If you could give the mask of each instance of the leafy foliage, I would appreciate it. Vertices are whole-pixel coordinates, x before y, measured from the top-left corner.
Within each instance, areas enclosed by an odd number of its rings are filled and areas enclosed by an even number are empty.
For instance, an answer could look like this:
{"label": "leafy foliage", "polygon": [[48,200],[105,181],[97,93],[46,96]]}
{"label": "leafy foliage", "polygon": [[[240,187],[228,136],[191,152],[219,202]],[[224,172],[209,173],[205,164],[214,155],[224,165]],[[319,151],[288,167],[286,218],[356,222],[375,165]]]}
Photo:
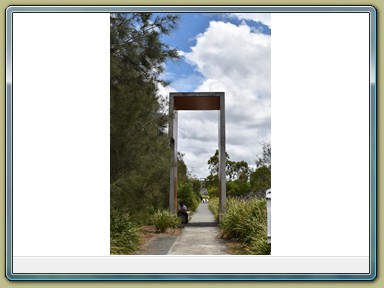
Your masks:
{"label": "leafy foliage", "polygon": [[[250,192],[251,188],[249,181],[249,177],[251,172],[247,162],[243,161],[231,161],[229,156],[226,152],[226,175],[227,179],[226,183],[227,187],[227,195],[232,196],[237,196],[244,195]],[[208,161],[208,165],[210,170],[210,175],[206,179],[208,190],[209,195],[212,197],[218,196],[218,180],[219,162],[218,149],[215,153]]]}
{"label": "leafy foliage", "polygon": [[218,187],[212,186],[214,187],[209,187],[207,191],[208,191],[209,198],[210,197],[219,197],[219,191]]}
{"label": "leafy foliage", "polygon": [[131,220],[128,212],[124,210],[112,210],[110,216],[110,254],[129,254],[135,251],[138,247],[140,239],[140,228]]}
{"label": "leafy foliage", "polygon": [[271,143],[269,142],[264,141],[262,144],[262,150],[263,152],[261,157],[257,157],[256,162],[256,166],[259,167],[266,167],[270,169],[271,171]]}
{"label": "leafy foliage", "polygon": [[198,197],[200,197],[201,187],[202,189],[201,181],[199,179],[195,178],[190,178],[189,180],[192,186],[193,193]]}
{"label": "leafy foliage", "polygon": [[237,180],[243,181],[247,181],[249,180],[249,176],[251,171],[249,167],[247,162],[243,161],[239,161],[237,162],[233,161],[229,161],[228,170],[229,170],[227,174],[229,175],[229,179],[232,180],[239,179]]}
{"label": "leafy foliage", "polygon": [[150,13],[111,13],[110,18],[110,161],[111,253],[129,253],[135,248],[140,232],[136,225],[148,224],[150,217],[156,209],[162,209],[168,206],[169,170],[169,145],[166,130],[168,119],[166,112],[166,101],[157,95],[159,83],[166,85],[160,78],[166,59],[178,59],[177,51],[170,48],[161,41],[161,35],[168,34],[177,26],[177,16],[170,14],[163,16]]}
{"label": "leafy foliage", "polygon": [[[215,152],[215,153],[208,161],[208,166],[210,170],[210,175],[217,175],[219,172],[219,152],[217,148]],[[226,174],[228,174],[230,170],[230,162],[228,153],[226,153]]]}
{"label": "leafy foliage", "polygon": [[191,182],[184,182],[186,183],[179,184],[178,187],[178,200],[181,201],[187,206],[188,210],[195,211],[199,205],[200,199],[193,191],[193,187]]}
{"label": "leafy foliage", "polygon": [[[266,200],[264,199],[260,200],[255,198],[250,199],[246,201],[235,198],[229,198],[227,204],[227,210],[223,215],[222,220],[220,223],[220,233],[223,238],[233,240],[241,244],[240,248],[235,252],[239,254],[262,255],[269,255],[271,251],[271,245],[267,243],[267,221]],[[219,200],[216,196],[215,198],[210,198],[208,205],[214,216],[218,222]]]}
{"label": "leafy foliage", "polygon": [[245,180],[238,179],[231,181],[227,181],[227,195],[230,196],[241,196],[246,194],[250,192],[251,190],[251,186],[249,182],[250,181]]}
{"label": "leafy foliage", "polygon": [[219,201],[218,197],[210,197],[210,199],[208,203],[208,208],[210,209],[214,216],[216,221],[219,221]]}
{"label": "leafy foliage", "polygon": [[250,184],[252,189],[258,198],[264,198],[267,189],[271,188],[271,143],[266,141],[262,142],[262,152],[263,150],[262,156],[256,159],[256,166],[258,167],[255,171],[250,174]]}
{"label": "leafy foliage", "polygon": [[158,96],[157,92],[159,83],[166,84],[160,78],[166,59],[178,59],[177,51],[161,42],[161,35],[170,33],[177,25],[177,16],[170,14],[163,16],[155,16],[150,13],[112,13],[110,20],[110,79],[111,83],[110,98],[110,178],[111,208],[127,209],[131,215],[140,216],[135,218],[135,221],[144,221],[153,209],[166,207],[168,203],[169,171],[169,146],[165,128],[169,119],[165,112],[167,103]]}
{"label": "leafy foliage", "polygon": [[152,216],[152,221],[157,230],[157,232],[161,232],[161,233],[165,232],[167,228],[171,228],[173,229],[177,228],[180,224],[180,220],[176,215],[172,213],[167,210],[159,210]]}
{"label": "leafy foliage", "polygon": [[191,177],[186,164],[185,163],[183,158],[184,154],[179,152],[177,153],[178,177],[178,187],[177,191],[178,195],[178,201],[181,202],[181,201],[186,205],[188,210],[192,211],[196,210],[199,204],[200,195],[200,191],[201,185],[199,180]]}
{"label": "leafy foliage", "polygon": [[250,178],[250,184],[252,188],[252,190],[256,193],[259,198],[264,198],[266,190],[270,188],[271,186],[271,170],[264,166],[260,166],[262,167],[257,168],[255,172],[251,173]]}
{"label": "leafy foliage", "polygon": [[242,254],[246,254],[263,255],[270,254],[270,244],[267,243],[267,221],[266,200],[264,199],[260,200],[254,198],[247,201],[236,199],[229,199],[227,205],[227,210],[223,215],[222,220],[220,223],[221,234],[223,238],[234,240],[243,244]]}
{"label": "leafy foliage", "polygon": [[185,163],[183,158],[185,154],[178,152],[177,153],[177,177],[178,183],[184,183],[189,180],[188,177],[188,169],[186,164]]}

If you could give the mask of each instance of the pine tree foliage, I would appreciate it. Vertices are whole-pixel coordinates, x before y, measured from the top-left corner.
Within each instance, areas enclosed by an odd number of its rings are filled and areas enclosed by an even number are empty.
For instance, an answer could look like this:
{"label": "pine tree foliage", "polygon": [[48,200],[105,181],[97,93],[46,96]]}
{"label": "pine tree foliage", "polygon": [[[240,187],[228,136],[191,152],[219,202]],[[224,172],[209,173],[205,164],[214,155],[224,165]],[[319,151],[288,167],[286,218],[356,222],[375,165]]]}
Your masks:
{"label": "pine tree foliage", "polygon": [[176,50],[169,47],[161,41],[161,35],[168,34],[177,26],[177,16],[171,14],[155,16],[151,13],[112,13],[110,20],[110,171],[111,193],[111,208],[123,208],[129,211],[144,211],[152,204],[159,206],[166,206],[167,200],[169,173],[169,148],[166,130],[168,119],[165,113],[166,103],[157,95],[159,83],[167,84],[159,78],[164,69],[164,62],[168,59],[177,59],[178,55]]}

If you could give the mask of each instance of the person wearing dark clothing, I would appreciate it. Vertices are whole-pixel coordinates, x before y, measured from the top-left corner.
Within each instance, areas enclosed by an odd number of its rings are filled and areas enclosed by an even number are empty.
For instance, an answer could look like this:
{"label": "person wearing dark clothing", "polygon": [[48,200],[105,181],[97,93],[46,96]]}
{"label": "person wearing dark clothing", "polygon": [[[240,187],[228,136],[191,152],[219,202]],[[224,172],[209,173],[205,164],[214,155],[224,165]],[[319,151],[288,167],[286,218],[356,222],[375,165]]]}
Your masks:
{"label": "person wearing dark clothing", "polygon": [[[189,223],[188,222],[188,214],[186,205],[182,202],[180,202],[178,210],[178,215],[181,216],[182,216],[182,223]],[[186,220],[183,222],[184,218]]]}

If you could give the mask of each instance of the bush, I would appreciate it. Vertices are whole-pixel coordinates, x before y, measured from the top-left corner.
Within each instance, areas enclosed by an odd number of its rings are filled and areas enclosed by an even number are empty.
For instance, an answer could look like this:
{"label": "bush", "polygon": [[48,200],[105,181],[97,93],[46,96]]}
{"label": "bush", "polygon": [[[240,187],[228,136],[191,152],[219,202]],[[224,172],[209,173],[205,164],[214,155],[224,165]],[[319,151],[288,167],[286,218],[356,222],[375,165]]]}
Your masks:
{"label": "bush", "polygon": [[110,218],[110,254],[130,254],[138,249],[141,236],[141,229],[134,224],[131,220],[129,214],[124,210],[115,210],[111,211]]}
{"label": "bush", "polygon": [[239,180],[235,180],[233,181],[227,181],[226,186],[227,184],[227,195],[230,196],[241,196],[245,195],[250,192],[251,188],[251,187],[248,181]]}
{"label": "bush", "polygon": [[219,197],[219,191],[218,187],[209,187],[207,191],[208,191],[209,198],[210,197]]}
{"label": "bush", "polygon": [[251,173],[250,177],[250,181],[251,189],[255,192],[257,193],[258,198],[265,198],[265,191],[271,187],[271,170],[268,168],[263,166],[258,168],[257,168],[255,172]]}
{"label": "bush", "polygon": [[211,197],[209,198],[208,207],[210,211],[211,209],[211,211],[215,217],[216,221],[219,221],[219,198],[215,197]]}
{"label": "bush", "polygon": [[[270,255],[271,251],[271,244],[267,243],[266,239],[264,237],[260,237],[254,236],[256,237],[252,237],[251,241],[246,245],[244,245],[244,249],[246,253],[246,254],[257,255]],[[267,231],[265,231],[265,235],[267,235]]]}
{"label": "bush", "polygon": [[247,201],[236,199],[229,199],[227,205],[227,209],[222,218],[222,221],[220,222],[221,234],[223,238],[234,240],[243,244],[244,251],[246,254],[261,255],[266,255],[270,254],[270,244],[267,243],[267,223],[266,200],[252,199]]}
{"label": "bush", "polygon": [[188,210],[192,211],[196,210],[200,202],[200,198],[193,192],[193,187],[191,183],[187,182],[186,183],[180,184],[178,188],[178,196],[179,202],[182,201],[186,205]]}
{"label": "bush", "polygon": [[156,228],[156,232],[165,232],[167,228],[171,228],[174,229],[180,226],[180,219],[174,214],[166,210],[157,210],[159,211],[155,212],[152,218],[153,223]]}

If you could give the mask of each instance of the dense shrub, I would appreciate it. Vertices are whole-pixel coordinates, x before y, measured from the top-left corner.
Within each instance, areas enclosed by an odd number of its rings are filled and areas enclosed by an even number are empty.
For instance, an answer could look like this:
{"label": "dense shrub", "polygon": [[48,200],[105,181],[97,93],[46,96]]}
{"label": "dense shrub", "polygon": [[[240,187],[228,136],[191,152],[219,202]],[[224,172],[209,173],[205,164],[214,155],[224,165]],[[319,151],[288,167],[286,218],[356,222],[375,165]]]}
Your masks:
{"label": "dense shrub", "polygon": [[167,228],[171,228],[173,229],[177,228],[180,224],[180,220],[176,215],[172,213],[167,210],[157,210],[159,211],[155,212],[152,218],[153,224],[156,227],[157,231],[155,232],[165,232]]}
{"label": "dense shrub", "polygon": [[265,226],[265,232],[263,226],[263,233],[259,233],[259,236],[256,236],[252,237],[250,242],[243,246],[243,248],[245,252],[245,254],[258,255],[269,255],[271,252],[271,244],[268,244],[265,238],[266,237],[260,237],[260,235],[267,235],[267,231]]}
{"label": "dense shrub", "polygon": [[208,206],[211,211],[214,215],[216,221],[218,221],[219,215],[218,216],[219,208],[219,199],[216,197],[210,197],[209,199]]}
{"label": "dense shrub", "polygon": [[223,238],[234,240],[243,244],[243,249],[245,254],[250,254],[265,255],[270,254],[270,244],[267,243],[267,224],[266,199],[259,200],[254,198],[247,201],[235,199],[228,199],[227,208],[226,212],[223,215],[221,222],[220,221],[221,234]]}
{"label": "dense shrub", "polygon": [[218,187],[214,186],[215,187],[209,187],[207,191],[208,191],[209,198],[210,197],[219,197],[219,191]]}
{"label": "dense shrub", "polygon": [[126,211],[122,210],[112,210],[110,216],[110,254],[129,254],[137,250],[141,236],[140,228],[131,220],[129,215]]}
{"label": "dense shrub", "polygon": [[268,168],[264,166],[257,168],[255,172],[251,173],[250,178],[250,182],[251,188],[256,194],[258,198],[264,198],[265,196],[265,191],[271,187],[271,170]]}
{"label": "dense shrub", "polygon": [[245,195],[250,192],[251,188],[250,184],[248,181],[240,180],[235,180],[233,181],[227,181],[226,183],[227,191],[227,195],[230,196],[241,196]]}
{"label": "dense shrub", "polygon": [[129,213],[131,221],[141,226],[148,225],[154,212],[159,209],[163,209],[168,206],[169,197],[167,193],[169,187],[169,181],[165,185],[163,180],[154,174],[151,174],[152,179],[148,180],[147,175],[143,175],[135,171],[128,172],[110,185],[110,205],[112,210],[123,210]]}
{"label": "dense shrub", "polygon": [[182,201],[187,206],[188,210],[192,211],[196,210],[200,202],[200,198],[193,192],[193,187],[191,183],[190,182],[186,182],[186,183],[179,184],[178,191],[178,196],[179,202]]}

